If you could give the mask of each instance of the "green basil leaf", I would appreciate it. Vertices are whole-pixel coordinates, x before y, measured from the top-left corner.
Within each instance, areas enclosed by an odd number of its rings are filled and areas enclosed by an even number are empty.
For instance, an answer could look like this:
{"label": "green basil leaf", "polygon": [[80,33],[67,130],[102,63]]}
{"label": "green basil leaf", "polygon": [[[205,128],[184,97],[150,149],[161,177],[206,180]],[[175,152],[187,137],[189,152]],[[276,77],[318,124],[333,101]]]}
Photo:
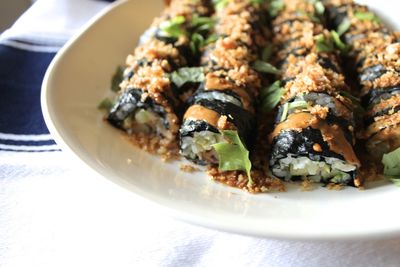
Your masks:
{"label": "green basil leaf", "polygon": [[228,142],[222,142],[212,145],[218,155],[219,163],[219,169],[223,171],[241,170],[246,172],[249,180],[249,184],[253,183],[251,176],[251,169],[252,165],[249,156],[249,152],[245,146],[242,142],[239,136],[237,131],[225,130],[221,133]]}
{"label": "green basil leaf", "polygon": [[185,17],[181,16],[178,16],[166,21],[163,21],[160,25],[160,29],[167,35],[171,37],[179,38],[180,36],[185,35],[187,34],[185,30],[183,29],[182,24],[185,23]]}
{"label": "green basil leaf", "polygon": [[205,42],[204,38],[201,34],[197,33],[193,33],[191,37],[190,46],[193,53],[195,54],[203,47]]}
{"label": "green basil leaf", "polygon": [[325,11],[325,7],[321,1],[316,1],[314,5],[315,10],[318,15],[323,15]]}
{"label": "green basil leaf", "polygon": [[380,22],[380,20],[374,13],[370,12],[362,12],[358,11],[360,12],[355,12],[354,15],[357,19],[364,21],[372,21],[378,23]]}
{"label": "green basil leaf", "polygon": [[217,41],[219,37],[217,34],[210,34],[212,35],[208,36],[204,43],[205,46],[209,44],[213,43]]}
{"label": "green basil leaf", "polygon": [[330,52],[334,50],[334,44],[333,44],[331,39],[329,39],[325,38],[325,36],[321,34],[318,35],[314,37],[316,44],[317,52]]}
{"label": "green basil leaf", "polygon": [[281,0],[271,0],[270,3],[268,11],[269,13],[272,18],[276,17],[279,13],[279,12],[283,10],[285,6],[284,2]]}
{"label": "green basil leaf", "polygon": [[183,67],[174,72],[170,74],[170,78],[173,83],[179,88],[183,86],[185,83],[190,82],[202,82],[204,79],[204,69],[201,67]]}
{"label": "green basil leaf", "polygon": [[331,35],[334,43],[339,50],[344,54],[346,54],[348,52],[349,48],[346,44],[344,44],[340,38],[339,34],[335,31],[331,31]]}
{"label": "green basil leaf", "polygon": [[337,32],[339,36],[343,35],[344,33],[348,31],[351,26],[351,24],[350,20],[346,19],[344,19],[339,25],[337,29]]}
{"label": "green basil leaf", "polygon": [[257,60],[253,63],[253,67],[256,71],[264,73],[277,74],[279,73],[279,70],[274,67],[274,66],[267,62],[261,60]]}
{"label": "green basil leaf", "polygon": [[219,10],[217,11],[224,9],[227,5],[229,2],[229,0],[212,0],[213,3],[216,10]]}
{"label": "green basil leaf", "polygon": [[382,162],[382,163],[384,166],[384,175],[391,176],[400,176],[400,148],[397,148],[397,149],[389,153],[383,155]]}
{"label": "green basil leaf", "polygon": [[196,29],[193,31],[197,32],[202,31],[209,31],[215,24],[215,19],[210,17],[204,17],[196,15],[195,14],[192,18],[191,22],[191,26]]}
{"label": "green basil leaf", "polygon": [[280,81],[276,81],[268,87],[262,89],[260,94],[261,100],[261,110],[264,112],[269,112],[273,110],[279,103],[284,93],[284,89],[281,87],[281,83]]}

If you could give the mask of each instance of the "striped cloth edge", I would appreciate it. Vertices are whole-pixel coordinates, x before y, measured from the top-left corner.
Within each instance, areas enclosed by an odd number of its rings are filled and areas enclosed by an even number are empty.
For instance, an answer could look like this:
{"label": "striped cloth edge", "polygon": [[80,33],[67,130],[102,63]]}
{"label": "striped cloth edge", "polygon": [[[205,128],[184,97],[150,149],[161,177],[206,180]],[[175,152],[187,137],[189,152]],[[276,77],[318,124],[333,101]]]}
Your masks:
{"label": "striped cloth edge", "polygon": [[[43,118],[40,101],[41,86],[43,78],[48,66],[57,52],[64,44],[68,38],[63,36],[65,29],[60,29],[59,34],[46,33],[45,31],[34,34],[27,32],[21,32],[17,29],[14,31],[12,27],[0,35],[0,137],[0,151],[29,152],[41,152],[60,151],[59,147],[50,135]],[[37,9],[38,5],[43,5],[45,2],[37,1],[34,5]],[[75,18],[70,17],[71,21]],[[36,19],[31,18],[32,22]]]}

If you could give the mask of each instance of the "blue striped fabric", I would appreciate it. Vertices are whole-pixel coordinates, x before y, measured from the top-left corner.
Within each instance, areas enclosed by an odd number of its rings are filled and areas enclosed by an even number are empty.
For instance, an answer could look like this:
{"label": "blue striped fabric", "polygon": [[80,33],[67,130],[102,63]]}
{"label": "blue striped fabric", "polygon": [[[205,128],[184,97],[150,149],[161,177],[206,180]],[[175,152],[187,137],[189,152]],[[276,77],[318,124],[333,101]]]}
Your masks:
{"label": "blue striped fabric", "polygon": [[40,100],[40,94],[42,81],[47,68],[49,64],[62,44],[55,42],[51,42],[51,36],[48,36],[49,43],[45,44],[36,40],[2,39],[0,43],[0,150],[7,151],[39,152],[48,151],[59,151],[46,126],[42,114]]}
{"label": "blue striped fabric", "polygon": [[42,114],[40,103],[40,89],[44,74],[55,53],[35,52],[0,44],[0,145],[0,150],[17,151],[53,151],[58,149],[51,137],[45,124]]}

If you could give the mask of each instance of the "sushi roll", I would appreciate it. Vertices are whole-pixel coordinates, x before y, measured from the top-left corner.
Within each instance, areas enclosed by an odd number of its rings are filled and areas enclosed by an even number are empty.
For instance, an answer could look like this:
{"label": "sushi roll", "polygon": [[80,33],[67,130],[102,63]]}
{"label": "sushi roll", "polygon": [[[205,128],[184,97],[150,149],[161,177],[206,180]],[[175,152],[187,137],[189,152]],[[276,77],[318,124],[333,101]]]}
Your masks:
{"label": "sushi roll", "polygon": [[364,131],[361,135],[366,141],[366,147],[370,154],[379,161],[382,158],[383,154],[388,153],[400,147],[400,73],[400,45],[398,35],[390,30],[382,23],[378,17],[365,6],[357,4],[349,0],[332,0],[328,2],[327,9],[329,12],[329,19],[333,28],[342,33],[342,40],[348,45],[349,50],[346,56],[350,65],[358,78],[360,89],[359,93],[365,110]]}
{"label": "sushi roll", "polygon": [[183,123],[180,130],[180,153],[187,159],[195,163],[203,165],[213,165],[221,163],[214,145],[223,142],[229,142],[224,135],[224,131],[235,131],[241,141],[247,148],[251,146],[251,142],[255,126],[255,106],[257,97],[261,88],[262,78],[258,72],[253,68],[253,64],[257,59],[263,47],[267,45],[268,30],[263,18],[265,13],[263,5],[250,0],[241,1],[233,0],[216,6],[215,18],[217,22],[214,28],[214,33],[217,37],[215,41],[208,46],[201,59],[204,69],[204,80],[195,93],[188,101],[189,106],[184,115]]}
{"label": "sushi roll", "polygon": [[360,163],[354,151],[354,125],[353,104],[348,96],[350,88],[346,85],[341,68],[337,52],[332,43],[332,36],[324,27],[322,14],[314,2],[297,0],[283,0],[284,5],[272,21],[274,37],[273,43],[277,50],[274,57],[276,66],[278,66],[280,73],[277,78],[281,80],[280,96],[274,128],[269,137],[271,152],[269,163],[270,171],[274,176],[286,181],[305,180],[316,182],[360,186],[362,182],[357,174]]}
{"label": "sushi roll", "polygon": [[[142,36],[133,54],[128,56],[126,60],[126,66],[116,102],[107,115],[108,122],[115,127],[126,132],[134,143],[151,152],[162,154],[167,154],[177,147],[177,135],[180,124],[179,113],[182,108],[181,92],[173,82],[171,75],[179,68],[191,65],[196,62],[197,51],[191,49],[191,36],[194,30],[194,21],[206,20],[211,11],[208,1],[202,0],[197,1],[187,0],[175,0],[166,8],[160,17],[155,19],[152,25]],[[195,34],[205,34],[203,30]]]}

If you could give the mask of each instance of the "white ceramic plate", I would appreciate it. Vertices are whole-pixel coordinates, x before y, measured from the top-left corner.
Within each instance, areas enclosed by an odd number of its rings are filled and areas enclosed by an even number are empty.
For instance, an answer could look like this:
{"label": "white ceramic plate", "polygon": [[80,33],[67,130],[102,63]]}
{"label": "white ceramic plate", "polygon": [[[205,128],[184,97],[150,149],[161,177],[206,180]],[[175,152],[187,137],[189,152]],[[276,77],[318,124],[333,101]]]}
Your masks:
{"label": "white ceramic plate", "polygon": [[[42,94],[43,111],[48,127],[58,143],[67,151],[71,151],[82,161],[102,175],[136,194],[160,204],[176,217],[197,224],[233,232],[269,237],[299,239],[341,239],[398,235],[400,231],[400,215],[398,208],[400,201],[400,189],[390,184],[384,184],[362,191],[350,187],[340,191],[330,191],[322,188],[309,192],[301,192],[297,187],[289,188],[288,192],[253,195],[215,183],[203,173],[189,174],[179,171],[179,163],[165,164],[158,158],[145,153],[133,147],[114,129],[102,121],[102,114],[95,108],[108,92],[111,77],[117,65],[123,63],[126,55],[133,50],[138,38],[162,8],[162,1],[136,1],[117,2],[89,23],[83,30],[60,51],[52,63],[45,77]],[[369,3],[378,10],[380,14],[385,13],[390,22],[396,26],[398,4],[389,0],[376,2],[371,0]]]}

